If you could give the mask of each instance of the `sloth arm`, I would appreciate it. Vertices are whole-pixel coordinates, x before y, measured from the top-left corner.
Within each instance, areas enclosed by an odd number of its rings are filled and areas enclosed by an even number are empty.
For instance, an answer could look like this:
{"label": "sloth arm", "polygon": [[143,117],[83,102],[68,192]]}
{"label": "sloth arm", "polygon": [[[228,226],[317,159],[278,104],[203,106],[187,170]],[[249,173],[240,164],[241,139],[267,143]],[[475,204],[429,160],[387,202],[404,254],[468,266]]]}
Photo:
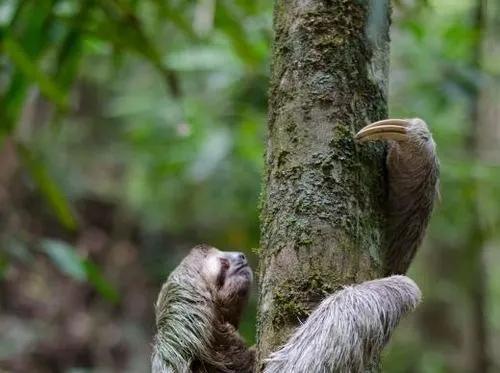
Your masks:
{"label": "sloth arm", "polygon": [[297,373],[320,372],[361,372],[377,364],[376,359],[402,317],[416,307],[421,297],[420,290],[412,280],[405,276],[396,275],[347,287],[329,296],[314,310],[305,323],[298,327],[284,346],[269,356],[263,373],[280,373],[284,372]]}
{"label": "sloth arm", "polygon": [[426,123],[419,118],[412,119],[389,119],[376,122],[364,127],[356,136],[357,141],[361,142],[372,141],[385,141],[388,145],[386,163],[388,192],[387,201],[387,245],[383,253],[384,275],[399,274],[405,274],[415,254],[423,239],[438,193],[439,167],[435,144]]}

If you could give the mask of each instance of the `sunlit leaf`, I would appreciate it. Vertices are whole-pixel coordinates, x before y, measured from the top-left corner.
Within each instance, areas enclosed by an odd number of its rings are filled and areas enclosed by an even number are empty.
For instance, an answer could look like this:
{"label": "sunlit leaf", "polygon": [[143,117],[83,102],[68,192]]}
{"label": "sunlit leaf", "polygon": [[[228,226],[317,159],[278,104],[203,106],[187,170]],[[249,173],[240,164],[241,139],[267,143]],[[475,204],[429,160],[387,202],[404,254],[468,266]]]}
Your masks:
{"label": "sunlit leaf", "polygon": [[16,1],[6,1],[2,3],[0,3],[0,27],[8,25],[11,22],[18,7],[19,6]]}
{"label": "sunlit leaf", "polygon": [[41,243],[41,247],[46,254],[50,257],[53,262],[62,272],[79,281],[85,281],[87,278],[85,266],[80,258],[77,254],[75,248],[62,241],[45,239]]}
{"label": "sunlit leaf", "polygon": [[76,280],[82,282],[86,281],[92,285],[98,293],[106,299],[112,302],[117,302],[119,299],[119,295],[116,289],[104,278],[98,266],[88,259],[80,257],[77,253],[76,248],[65,242],[58,240],[46,239],[41,242],[41,248],[49,257],[52,261],[62,272]]}

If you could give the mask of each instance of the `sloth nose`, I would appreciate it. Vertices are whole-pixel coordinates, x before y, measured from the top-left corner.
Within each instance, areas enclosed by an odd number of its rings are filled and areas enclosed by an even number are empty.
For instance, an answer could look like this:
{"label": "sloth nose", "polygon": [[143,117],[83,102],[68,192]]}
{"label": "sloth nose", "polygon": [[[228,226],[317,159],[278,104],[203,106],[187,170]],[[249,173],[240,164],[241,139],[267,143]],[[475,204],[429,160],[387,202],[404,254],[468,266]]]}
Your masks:
{"label": "sloth nose", "polygon": [[247,263],[247,260],[245,255],[241,253],[239,253],[238,256],[239,261],[245,264]]}
{"label": "sloth nose", "polygon": [[246,256],[242,253],[238,252],[236,252],[231,255],[231,256],[234,262],[239,265],[241,264],[245,265],[247,264],[247,260]]}

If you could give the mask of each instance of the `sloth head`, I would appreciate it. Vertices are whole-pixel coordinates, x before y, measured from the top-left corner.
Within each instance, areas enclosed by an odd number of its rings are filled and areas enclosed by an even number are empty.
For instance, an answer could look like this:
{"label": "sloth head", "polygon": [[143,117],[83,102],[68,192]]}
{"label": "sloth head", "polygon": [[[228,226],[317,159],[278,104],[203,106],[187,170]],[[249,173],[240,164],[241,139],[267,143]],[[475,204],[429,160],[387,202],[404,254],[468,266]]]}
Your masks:
{"label": "sloth head", "polygon": [[248,297],[252,281],[252,272],[244,255],[237,252],[223,252],[213,247],[206,245],[200,245],[193,248],[189,254],[170,275],[163,286],[156,303],[157,345],[162,347],[158,354],[169,361],[171,365],[177,369],[187,366],[197,359],[210,363],[214,361],[213,350],[213,344],[232,327],[237,328]]}
{"label": "sloth head", "polygon": [[249,266],[245,255],[239,252],[223,252],[215,248],[206,246],[201,246],[193,249],[190,255],[201,255],[202,259],[201,273],[208,286],[212,291],[213,298],[215,306],[222,320],[230,323],[237,328],[244,307],[248,298],[251,282],[252,284],[252,272]]}

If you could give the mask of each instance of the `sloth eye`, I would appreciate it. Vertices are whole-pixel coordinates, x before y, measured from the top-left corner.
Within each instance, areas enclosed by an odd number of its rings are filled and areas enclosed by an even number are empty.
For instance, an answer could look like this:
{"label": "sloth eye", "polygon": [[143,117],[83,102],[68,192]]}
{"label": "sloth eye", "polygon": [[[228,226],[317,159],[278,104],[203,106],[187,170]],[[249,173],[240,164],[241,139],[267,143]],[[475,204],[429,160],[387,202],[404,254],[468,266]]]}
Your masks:
{"label": "sloth eye", "polygon": [[229,260],[225,258],[220,258],[220,263],[221,267],[219,273],[217,277],[216,283],[218,288],[221,288],[223,285],[225,281],[226,277],[226,273],[230,266]]}
{"label": "sloth eye", "polygon": [[221,269],[225,271],[229,269],[230,265],[229,261],[225,258],[220,258],[221,265]]}

